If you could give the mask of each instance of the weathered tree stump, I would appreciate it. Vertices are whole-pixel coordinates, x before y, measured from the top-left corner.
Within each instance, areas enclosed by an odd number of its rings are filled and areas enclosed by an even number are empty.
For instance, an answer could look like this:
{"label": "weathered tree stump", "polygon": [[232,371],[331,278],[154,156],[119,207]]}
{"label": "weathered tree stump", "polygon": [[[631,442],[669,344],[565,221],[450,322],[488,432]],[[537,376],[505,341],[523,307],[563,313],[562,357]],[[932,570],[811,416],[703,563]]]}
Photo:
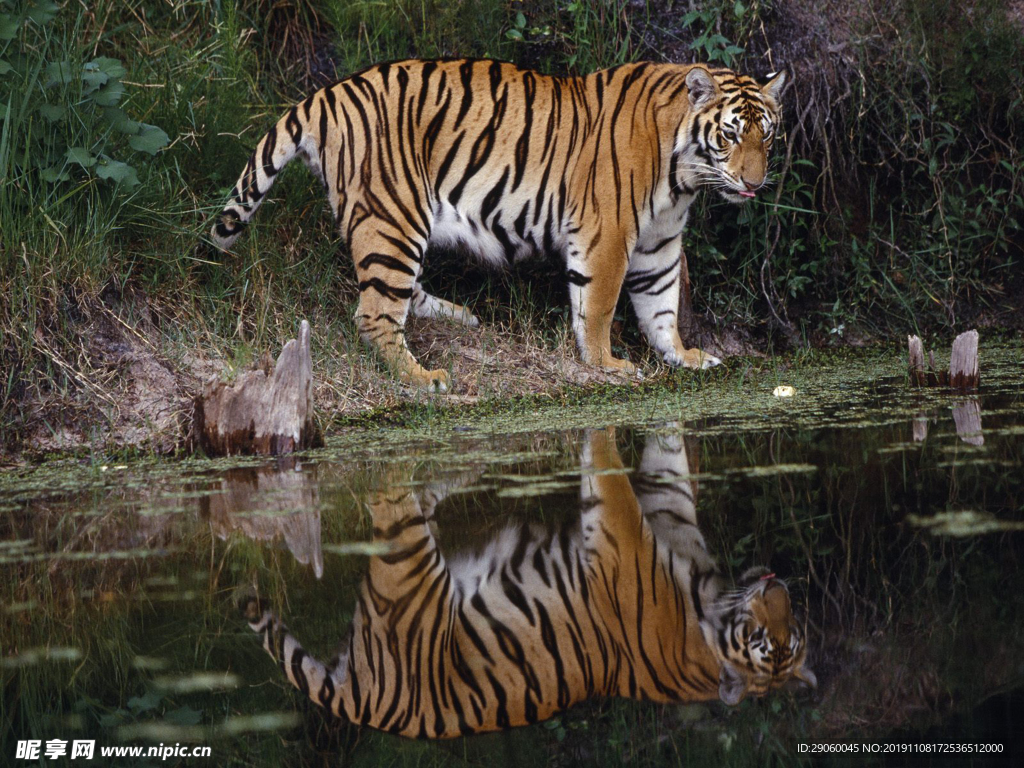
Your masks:
{"label": "weathered tree stump", "polygon": [[978,331],[972,330],[959,335],[953,343],[949,370],[940,370],[936,364],[933,352],[928,352],[928,368],[925,368],[923,344],[918,336],[908,336],[908,369],[911,385],[917,387],[949,386],[960,391],[976,390],[980,382],[978,363]]}
{"label": "weathered tree stump", "polygon": [[272,374],[268,377],[261,369],[243,373],[234,383],[228,384],[215,377],[205,383],[195,402],[193,432],[195,441],[210,456],[246,454],[283,455],[319,444],[320,440],[312,418],[312,370],[310,347],[310,326],[304,319],[301,324],[299,338],[286,342]]}
{"label": "weathered tree stump", "polygon": [[908,336],[909,372],[911,382],[913,386],[922,387],[926,386],[926,379],[923,346],[921,340],[918,336]]}
{"label": "weathered tree stump", "polygon": [[978,362],[978,332],[973,330],[959,335],[953,342],[949,372],[950,386],[961,391],[974,390],[978,388],[980,381]]}

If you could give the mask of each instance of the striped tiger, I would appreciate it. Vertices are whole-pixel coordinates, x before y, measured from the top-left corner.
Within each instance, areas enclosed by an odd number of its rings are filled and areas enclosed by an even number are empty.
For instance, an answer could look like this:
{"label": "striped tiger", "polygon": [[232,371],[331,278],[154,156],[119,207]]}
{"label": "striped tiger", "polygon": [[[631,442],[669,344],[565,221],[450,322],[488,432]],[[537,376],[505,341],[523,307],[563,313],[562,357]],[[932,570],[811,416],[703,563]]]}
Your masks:
{"label": "striped tiger", "polygon": [[259,141],[210,233],[216,247],[230,249],[285,165],[298,155],[324,184],[332,213],[355,264],[359,295],[356,319],[362,339],[376,347],[405,383],[443,391],[450,385],[446,370],[425,370],[408,351],[404,331],[407,315],[449,318],[473,327],[479,323],[469,309],[426,293],[419,281],[428,246],[460,248],[493,265],[504,265],[536,253],[556,254],[564,264],[576,342],[584,363],[632,373],[635,366],[611,353],[610,328],[620,291],[625,286],[644,337],[667,365],[706,369],[721,360],[683,345],[678,330],[682,235],[691,203],[700,185],[712,186],[727,200],[744,203],[766,183],[767,154],[777,130],[784,72],[760,82],[729,70],[696,65],[633,63],[581,77],[553,77],[498,61],[466,60],[408,60],[372,66],[319,91],[291,109]]}
{"label": "striped tiger", "polygon": [[289,680],[310,699],[348,721],[411,737],[446,738],[537,722],[588,698],[617,696],[662,702],[723,701],[731,705],[796,678],[815,686],[815,676],[805,664],[807,646],[800,626],[794,618],[786,585],[760,568],[746,572],[737,591],[728,591],[699,530],[681,437],[660,437],[647,440],[635,483],[625,474],[612,429],[589,432],[583,451],[579,519],[555,531],[541,526],[507,526],[480,553],[445,558],[431,530],[434,508],[445,493],[434,488],[418,496],[407,482],[395,482],[371,500],[374,540],[389,552],[371,557],[343,652],[326,665],[307,654],[283,623],[254,596],[245,601],[245,615]]}

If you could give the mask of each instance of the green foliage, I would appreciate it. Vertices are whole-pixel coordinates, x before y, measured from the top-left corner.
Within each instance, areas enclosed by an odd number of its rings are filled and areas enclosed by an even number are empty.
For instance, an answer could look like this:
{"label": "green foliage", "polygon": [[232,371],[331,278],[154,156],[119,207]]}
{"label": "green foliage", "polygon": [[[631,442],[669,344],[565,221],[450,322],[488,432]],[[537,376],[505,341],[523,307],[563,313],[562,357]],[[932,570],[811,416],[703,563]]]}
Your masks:
{"label": "green foliage", "polygon": [[860,52],[867,76],[853,87],[857,120],[852,132],[856,138],[850,149],[866,170],[871,197],[848,212],[845,220],[866,219],[867,233],[847,231],[844,238],[855,257],[859,251],[873,265],[869,272],[874,284],[861,284],[865,298],[884,304],[895,303],[908,314],[955,324],[968,295],[1000,296],[1012,283],[1012,275],[1024,256],[1021,238],[1024,215],[1024,155],[1020,152],[1024,113],[1020,106],[1024,75],[1017,64],[1024,55],[1024,38],[1010,24],[1003,3],[984,1],[969,8],[939,7],[921,0],[906,0],[892,7],[889,23],[907,31],[902,40],[889,40],[884,53],[866,44]]}
{"label": "green foliage", "polygon": [[441,0],[401,0],[385,3],[364,2],[360,0],[324,0],[319,5],[321,14],[331,25],[339,57],[338,66],[339,76],[377,62],[412,57],[426,58],[452,56],[507,58],[508,43],[502,38],[507,16],[502,3],[492,0],[469,0],[459,3],[452,3]]}
{"label": "green foliage", "polygon": [[627,0],[600,0],[596,2],[577,0],[568,3],[541,0],[529,3],[514,3],[508,14],[506,37],[515,43],[512,59],[526,66],[531,66],[550,73],[566,73],[580,75],[631,61],[636,58],[636,42],[633,32],[631,12]]}
{"label": "green foliage", "polygon": [[3,107],[5,151],[0,154],[0,177],[9,177],[22,184],[30,183],[25,177],[33,176],[51,185],[72,181],[78,183],[91,177],[131,188],[139,184],[138,172],[131,164],[116,157],[132,158],[126,150],[153,155],[169,143],[169,137],[161,128],[131,119],[121,106],[125,93],[125,68],[119,60],[101,55],[85,62],[82,49],[61,45],[51,27],[59,9],[52,0],[40,0],[19,6],[12,0],[0,0],[0,68],[5,76],[0,81],[0,103]]}
{"label": "green foliage", "polygon": [[[683,28],[696,32],[697,36],[690,44],[690,48],[698,53],[702,61],[721,64],[728,67],[734,67],[744,49],[734,44],[719,31],[723,16],[729,15],[727,10],[706,6],[690,11],[683,15],[681,22]],[[737,0],[730,10],[734,21],[741,21],[749,9]]]}
{"label": "green foliage", "polygon": [[[845,73],[801,67],[784,96],[786,134],[773,163],[775,187],[737,214],[725,205],[706,196],[691,219],[687,250],[697,292],[696,309],[706,308],[716,321],[782,328],[793,339],[800,331],[820,341],[837,340],[851,324],[882,334],[893,328],[956,324],[1019,288],[1018,269],[1024,257],[1024,156],[1021,151],[1024,93],[1024,38],[997,0],[984,0],[967,8],[918,0],[896,0],[871,18],[844,18],[824,27],[831,34],[847,25],[855,42]],[[772,45],[793,43],[772,28],[780,10],[767,3],[715,2],[683,14],[680,25],[693,36],[687,43],[700,60],[718,62],[745,72],[765,72],[783,63],[769,58]]]}

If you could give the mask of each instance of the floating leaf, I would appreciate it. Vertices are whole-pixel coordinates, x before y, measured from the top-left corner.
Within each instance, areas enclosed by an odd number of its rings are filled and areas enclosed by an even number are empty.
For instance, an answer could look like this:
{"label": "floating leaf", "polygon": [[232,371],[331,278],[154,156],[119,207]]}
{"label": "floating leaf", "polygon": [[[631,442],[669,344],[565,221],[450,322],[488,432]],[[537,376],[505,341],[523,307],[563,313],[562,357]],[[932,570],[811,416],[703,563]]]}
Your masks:
{"label": "floating leaf", "polygon": [[124,93],[124,85],[117,80],[110,80],[105,86],[89,95],[95,104],[102,107],[113,107],[119,102]]}
{"label": "floating leaf", "polygon": [[17,656],[7,657],[0,659],[0,667],[7,668],[14,668],[38,664],[45,661],[75,661],[81,658],[82,654],[81,650],[75,647],[51,646],[28,648]]}
{"label": "floating leaf", "polygon": [[246,715],[230,716],[212,730],[225,735],[237,735],[245,733],[281,730],[297,727],[301,721],[298,712],[270,712],[253,715]]}
{"label": "floating leaf", "polygon": [[242,680],[236,675],[226,672],[198,672],[193,674],[180,677],[164,676],[154,679],[153,683],[157,688],[174,693],[189,693],[197,691],[207,691],[230,690],[238,687]]}
{"label": "floating leaf", "polygon": [[133,668],[140,670],[153,671],[159,671],[167,667],[167,662],[165,659],[145,656],[136,656],[132,663]]}
{"label": "floating leaf", "polygon": [[906,519],[910,524],[928,529],[932,534],[959,537],[963,537],[996,532],[1024,530],[1024,522],[1020,521],[1001,519],[986,511],[964,510],[953,510],[940,512],[931,516],[907,515]]}
{"label": "floating leaf", "polygon": [[67,111],[65,107],[61,105],[43,104],[39,109],[40,114],[50,122],[55,123],[61,121],[65,116]]}
{"label": "floating leaf", "polygon": [[132,711],[136,715],[155,709],[162,701],[163,695],[155,691],[151,690],[141,697],[133,697],[128,700],[127,705]]}
{"label": "floating leaf", "polygon": [[95,169],[96,176],[105,180],[111,180],[119,184],[123,183],[130,187],[134,187],[140,183],[136,172],[134,168],[126,163],[108,158],[104,156],[100,160]]}
{"label": "floating leaf", "polygon": [[68,162],[79,165],[85,168],[89,168],[96,164],[97,160],[87,149],[80,147],[73,147],[68,149],[65,155]]}
{"label": "floating leaf", "polygon": [[139,134],[130,138],[129,143],[133,149],[151,154],[155,154],[160,149],[166,146],[169,142],[169,137],[163,130],[156,126],[145,124],[143,123]]}
{"label": "floating leaf", "polygon": [[351,542],[340,544],[324,544],[321,549],[325,552],[342,555],[367,555],[372,556],[390,553],[393,549],[393,545],[388,542]]}

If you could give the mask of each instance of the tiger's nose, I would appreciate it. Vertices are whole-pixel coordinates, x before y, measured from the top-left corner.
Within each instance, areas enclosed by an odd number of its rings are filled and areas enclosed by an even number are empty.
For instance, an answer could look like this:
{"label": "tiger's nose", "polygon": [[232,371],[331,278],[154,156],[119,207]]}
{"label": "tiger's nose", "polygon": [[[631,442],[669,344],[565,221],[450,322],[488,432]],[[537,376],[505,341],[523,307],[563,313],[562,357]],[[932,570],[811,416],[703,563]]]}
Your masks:
{"label": "tiger's nose", "polygon": [[760,188],[763,184],[763,180],[756,181],[752,181],[743,177],[742,181],[747,190],[753,192]]}

